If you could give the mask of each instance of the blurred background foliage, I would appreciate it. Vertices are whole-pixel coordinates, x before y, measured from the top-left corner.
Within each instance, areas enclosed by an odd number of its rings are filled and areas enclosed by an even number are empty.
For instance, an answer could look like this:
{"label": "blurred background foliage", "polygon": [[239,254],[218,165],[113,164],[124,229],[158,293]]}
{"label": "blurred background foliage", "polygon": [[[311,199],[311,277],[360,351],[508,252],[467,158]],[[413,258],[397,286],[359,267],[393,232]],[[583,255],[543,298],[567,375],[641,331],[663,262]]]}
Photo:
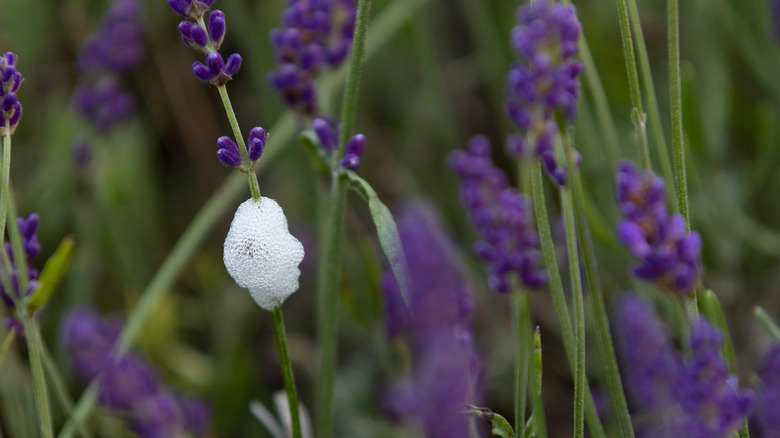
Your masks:
{"label": "blurred background foliage", "polygon": [[[146,57],[136,69],[122,78],[122,86],[134,94],[138,106],[135,115],[107,134],[97,132],[76,113],[71,97],[79,81],[75,62],[86,38],[96,29],[110,2],[99,0],[1,0],[0,5],[0,50],[17,52],[26,82],[20,96],[26,112],[13,140],[12,178],[20,214],[40,213],[44,261],[65,235],[72,234],[78,243],[77,257],[66,281],[45,310],[41,323],[44,337],[77,397],[84,388],[72,375],[57,328],[72,307],[90,305],[104,314],[128,315],[154,273],[197,211],[229,174],[215,158],[215,139],[231,132],[215,90],[197,80],[188,68],[197,57],[180,43],[176,17],[162,0],[143,1]],[[416,196],[429,199],[439,208],[461,250],[457,256],[470,280],[476,305],[475,340],[483,359],[487,399],[482,403],[498,412],[510,413],[513,352],[507,298],[487,291],[484,268],[469,253],[476,236],[459,204],[457,181],[446,165],[447,152],[463,147],[470,136],[484,132],[494,143],[494,159],[511,174],[515,172],[501,145],[512,129],[503,110],[504,78],[513,58],[509,39],[518,0],[375,0],[374,17],[394,3],[407,2],[414,12],[366,63],[356,127],[369,138],[360,172],[391,207]],[[705,281],[722,301],[734,336],[740,377],[749,377],[769,341],[752,317],[752,306],[759,304],[780,317],[780,214],[778,166],[780,162],[780,51],[769,5],[765,1],[697,0],[683,3],[681,17],[685,131],[687,143],[693,227],[704,237]],[[269,317],[224,272],[221,247],[232,213],[232,206],[196,253],[146,327],[138,348],[162,371],[168,384],[207,399],[214,408],[213,437],[266,436],[263,428],[246,409],[251,398],[270,406],[271,394],[283,386]],[[381,412],[381,395],[387,379],[404,373],[404,349],[385,340],[380,282],[385,266],[365,204],[351,201],[347,221],[336,401],[337,436],[408,436],[412,433],[392,424]],[[303,402],[311,406],[316,352],[314,315],[317,232],[324,185],[298,141],[276,142],[272,130],[268,148],[284,150],[260,175],[263,194],[278,199],[287,213],[293,233],[307,246],[301,288],[285,305],[292,358]],[[284,1],[219,0],[215,6],[225,11],[229,24],[224,53],[241,52],[244,66],[229,88],[244,132],[257,125],[269,128],[286,110],[265,79],[274,66],[268,32],[278,25]],[[604,148],[604,135],[594,118],[592,92],[585,85],[576,132],[576,147],[583,153],[583,178],[606,232],[595,236],[607,298],[634,286],[629,279],[626,252],[615,245],[614,160]],[[614,117],[622,156],[638,160],[615,3],[585,0],[575,2]],[[564,436],[571,427],[571,379],[548,295],[542,291],[533,304],[544,342],[544,392],[552,436]],[[23,344],[18,341],[0,371],[0,430],[11,437],[35,437],[34,409]],[[639,6],[668,144],[670,139],[665,3],[643,0]],[[591,385],[602,390],[600,360],[595,347],[589,349]],[[82,138],[92,139],[91,161],[85,165],[76,159],[74,144]],[[55,408],[55,423],[61,425],[65,416]],[[108,426],[106,436],[125,436]]]}

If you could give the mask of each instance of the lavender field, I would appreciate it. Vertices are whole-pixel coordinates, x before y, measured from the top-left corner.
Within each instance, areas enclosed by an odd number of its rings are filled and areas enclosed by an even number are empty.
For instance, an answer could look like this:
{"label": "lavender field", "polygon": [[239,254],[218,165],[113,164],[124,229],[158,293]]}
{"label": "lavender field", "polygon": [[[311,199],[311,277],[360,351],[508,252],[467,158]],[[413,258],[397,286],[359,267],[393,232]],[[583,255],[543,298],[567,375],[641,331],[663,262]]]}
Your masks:
{"label": "lavender field", "polygon": [[780,0],[611,0],[3,0],[0,7],[0,254],[0,437],[19,438],[289,438],[558,438],[780,438],[780,59]]}

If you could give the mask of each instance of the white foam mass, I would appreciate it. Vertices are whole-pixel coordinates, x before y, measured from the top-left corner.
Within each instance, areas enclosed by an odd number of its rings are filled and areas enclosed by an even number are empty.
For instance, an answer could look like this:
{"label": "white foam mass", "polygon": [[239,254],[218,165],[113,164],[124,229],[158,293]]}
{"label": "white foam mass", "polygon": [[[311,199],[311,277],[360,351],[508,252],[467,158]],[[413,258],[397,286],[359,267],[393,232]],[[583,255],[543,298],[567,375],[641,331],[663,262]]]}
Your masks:
{"label": "white foam mass", "polygon": [[224,244],[223,259],[228,272],[238,285],[248,289],[252,297],[259,306],[267,310],[272,310],[281,305],[284,300],[299,288],[300,264],[304,256],[303,245],[289,232],[286,218],[282,209],[274,199],[262,197],[260,201],[247,200],[238,207],[232,222]]}

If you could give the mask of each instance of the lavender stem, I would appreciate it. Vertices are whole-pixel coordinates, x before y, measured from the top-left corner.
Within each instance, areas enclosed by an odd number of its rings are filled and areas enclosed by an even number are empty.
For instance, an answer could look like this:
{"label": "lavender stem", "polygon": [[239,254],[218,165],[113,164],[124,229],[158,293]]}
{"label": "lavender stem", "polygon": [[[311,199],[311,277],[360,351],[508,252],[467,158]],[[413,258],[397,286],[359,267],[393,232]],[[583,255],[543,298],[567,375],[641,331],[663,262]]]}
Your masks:
{"label": "lavender stem", "polygon": [[282,367],[284,384],[287,394],[292,426],[292,434],[293,438],[301,438],[301,429],[298,404],[298,397],[292,367],[289,356],[286,333],[284,323],[281,307],[277,307],[273,312],[274,323],[276,334],[276,340]]}

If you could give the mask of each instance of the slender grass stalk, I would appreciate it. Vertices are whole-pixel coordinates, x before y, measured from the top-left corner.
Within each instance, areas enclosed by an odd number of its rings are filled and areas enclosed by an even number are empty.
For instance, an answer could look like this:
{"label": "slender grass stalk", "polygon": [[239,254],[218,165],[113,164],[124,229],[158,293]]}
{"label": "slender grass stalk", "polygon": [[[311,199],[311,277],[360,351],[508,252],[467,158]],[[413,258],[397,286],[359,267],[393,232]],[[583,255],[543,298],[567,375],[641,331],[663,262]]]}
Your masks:
{"label": "slender grass stalk", "polygon": [[[17,313],[23,324],[25,331],[34,389],[34,393],[40,429],[41,438],[53,438],[54,434],[48,394],[41,358],[41,343],[34,318],[28,311],[24,300],[20,299],[17,303]],[[11,193],[10,180],[10,163],[11,141],[9,121],[6,121],[6,134],[3,139],[3,174],[0,180],[2,195],[0,199],[0,214],[3,222],[2,231],[4,232],[6,218],[10,217],[10,225],[8,231],[14,255],[14,266],[18,273],[18,289],[21,296],[26,296],[29,281],[26,257],[23,247],[22,238],[18,225],[14,220],[16,213]],[[7,257],[3,257],[4,267],[5,272],[10,273],[12,269],[10,261]]]}
{"label": "slender grass stalk", "polygon": [[536,325],[533,336],[534,356],[531,365],[532,376],[531,380],[532,384],[533,400],[533,413],[536,435],[537,438],[547,438],[547,432],[546,419],[542,394],[542,382],[543,372],[542,349],[540,328]]}
{"label": "slender grass stalk", "polygon": [[[56,398],[60,404],[63,411],[67,417],[72,418],[74,406],[74,403],[62,376],[45,343],[41,342],[41,354],[44,366]],[[93,436],[83,422],[77,422],[78,432],[85,438],[91,438]],[[37,335],[40,337],[40,330]]]}
{"label": "slender grass stalk", "polygon": [[[249,168],[250,164],[247,148],[239,125],[228,94],[226,86],[224,84],[217,87],[226,113],[238,145],[241,151],[243,160],[245,167]],[[252,171],[248,171],[248,177],[250,192],[253,200],[258,201],[261,197],[256,173]]]}
{"label": "slender grass stalk", "polygon": [[640,146],[643,168],[652,168],[647,138],[646,127],[646,117],[643,108],[636,60],[631,32],[631,28],[626,0],[617,0],[618,8],[618,12],[624,56],[628,78],[630,95],[633,108],[631,118],[636,130]]}
{"label": "slender grass stalk", "polygon": [[20,309],[20,315],[24,326],[28,349],[28,353],[30,361],[30,367],[33,380],[35,399],[38,415],[38,420],[41,438],[53,438],[54,436],[48,393],[41,355],[41,343],[33,316],[29,314],[25,309]]}
{"label": "slender grass stalk", "polygon": [[584,192],[579,174],[573,179],[574,191],[575,211],[583,260],[585,267],[596,327],[606,370],[611,399],[616,412],[621,433],[624,438],[631,438],[635,436],[631,420],[626,397],[619,371],[613,340],[610,329],[606,305],[600,279],[595,250],[589,238],[589,228],[587,217],[583,212]]}
{"label": "slender grass stalk", "polygon": [[16,332],[15,328],[11,328],[11,329],[8,333],[4,339],[2,344],[0,347],[0,369],[4,362],[6,356],[12,344],[16,337]]}
{"label": "slender grass stalk", "polygon": [[292,367],[289,356],[286,333],[284,323],[281,307],[277,307],[273,312],[274,323],[277,345],[281,362],[283,373],[284,384],[287,394],[292,426],[292,434],[293,438],[301,438],[301,428],[299,415],[298,400],[297,392]]}
{"label": "slender grass stalk", "polygon": [[515,324],[515,340],[516,356],[515,379],[515,398],[514,402],[515,410],[515,421],[514,425],[516,437],[523,437],[524,433],[528,386],[531,339],[530,327],[531,325],[531,300],[530,293],[517,287],[512,297],[513,303],[513,317]]}
{"label": "slender grass stalk", "polygon": [[761,324],[765,330],[775,342],[780,342],[780,329],[764,309],[760,306],[755,306],[753,310],[754,315],[758,320]]}
{"label": "slender grass stalk", "polygon": [[684,139],[682,113],[682,100],[680,64],[679,27],[679,9],[678,0],[667,0],[669,68],[670,72],[670,93],[672,128],[672,138],[674,162],[675,182],[678,209],[685,219],[688,233],[690,231],[690,224],[688,192],[685,158]]}
{"label": "slender grass stalk", "polygon": [[[243,192],[245,181],[243,176],[238,173],[233,173],[200,209],[152,278],[133,311],[129,316],[117,344],[115,352],[120,354],[126,352],[139,336],[154,311],[205,239],[224,215],[235,203]],[[423,2],[415,0],[393,1],[376,20],[366,52],[366,56],[372,56],[409,20],[414,17],[414,13]],[[73,420],[83,421],[90,415],[96,404],[98,392],[97,383],[93,381],[84,392],[75,407],[73,416],[58,434],[58,438],[72,438],[76,431]],[[272,127],[269,131],[274,133],[274,141],[280,145],[288,145],[295,134],[294,114],[288,111]],[[285,150],[281,146],[266,150],[257,170],[262,170]],[[342,82],[346,69],[341,69],[324,81],[324,88],[328,90],[335,89]]]}
{"label": "slender grass stalk", "polygon": [[[543,176],[540,162],[535,159],[532,169],[532,191],[537,225],[540,236],[542,251],[546,267],[549,272],[551,295],[557,318],[559,322],[564,346],[570,366],[574,373],[576,366],[575,337],[565,296],[559,270],[545,203],[545,197],[543,183]],[[606,437],[603,427],[595,407],[591,392],[586,379],[585,394],[585,414],[591,436],[595,438]]]}
{"label": "slender grass stalk", "polygon": [[351,60],[346,85],[343,96],[341,119],[341,130],[338,149],[331,154],[331,183],[330,206],[325,237],[324,250],[327,258],[319,263],[318,283],[318,319],[320,338],[320,371],[317,389],[317,429],[321,437],[328,438],[332,432],[332,403],[337,357],[338,315],[338,285],[340,276],[343,242],[343,221],[346,209],[347,187],[339,172],[339,159],[344,153],[346,145],[352,134],[357,107],[357,101],[365,54],[366,37],[370,18],[371,0],[359,0]]}
{"label": "slender grass stalk", "polygon": [[[2,187],[10,187],[10,174],[11,152],[11,145],[10,122],[6,121],[5,135],[3,137],[2,168],[2,173],[0,176]],[[4,235],[5,237],[5,230],[8,206],[5,201],[0,200],[0,241]]]}
{"label": "slender grass stalk", "polygon": [[661,169],[672,196],[672,202],[676,202],[676,194],[671,190],[674,179],[668,151],[662,125],[647,49],[636,0],[627,0],[630,22],[636,46],[640,72],[640,77],[647,101],[647,109],[648,115],[647,119]]}
{"label": "slender grass stalk", "polygon": [[[584,389],[586,382],[586,372],[585,368],[586,356],[584,304],[577,238],[574,209],[574,203],[570,184],[560,188],[561,207],[563,211],[569,267],[572,286],[574,321],[575,359],[574,394],[574,438],[584,438]],[[572,149],[568,142],[565,129],[561,134],[565,144],[564,154],[560,154],[564,165],[568,168],[570,179],[574,179],[573,155],[567,156]]]}

